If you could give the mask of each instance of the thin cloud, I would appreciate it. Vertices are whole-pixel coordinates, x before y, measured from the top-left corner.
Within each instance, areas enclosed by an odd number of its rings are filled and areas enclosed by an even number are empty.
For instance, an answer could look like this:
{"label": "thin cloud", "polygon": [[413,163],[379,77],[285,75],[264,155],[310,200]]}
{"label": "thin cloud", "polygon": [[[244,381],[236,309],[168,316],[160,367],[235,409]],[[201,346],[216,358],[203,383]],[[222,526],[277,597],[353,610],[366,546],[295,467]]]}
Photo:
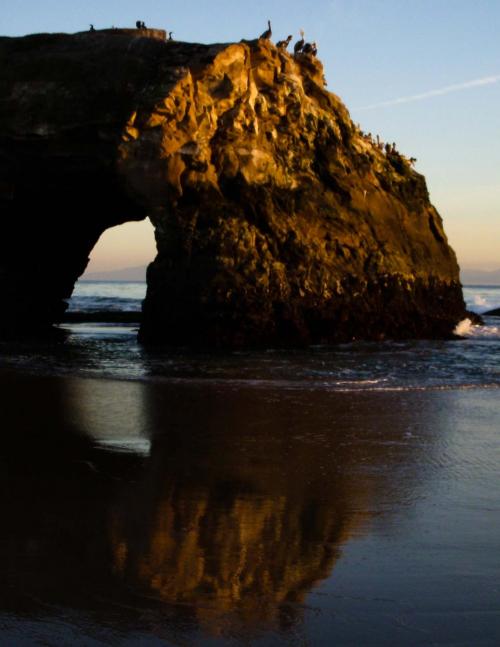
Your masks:
{"label": "thin cloud", "polygon": [[358,110],[369,110],[377,108],[386,107],[409,103],[424,100],[430,98],[481,86],[491,85],[500,81],[500,75],[495,75],[493,76],[485,77],[462,83],[448,86],[419,94],[403,97],[358,108]]}

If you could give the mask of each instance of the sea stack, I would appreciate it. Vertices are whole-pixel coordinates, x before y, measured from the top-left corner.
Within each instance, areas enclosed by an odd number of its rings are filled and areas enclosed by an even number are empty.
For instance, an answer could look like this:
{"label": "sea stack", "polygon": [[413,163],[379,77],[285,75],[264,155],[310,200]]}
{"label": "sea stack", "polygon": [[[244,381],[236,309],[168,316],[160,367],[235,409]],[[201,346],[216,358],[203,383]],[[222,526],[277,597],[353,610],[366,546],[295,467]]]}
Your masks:
{"label": "sea stack", "polygon": [[0,205],[1,209],[0,280],[4,306],[0,324],[1,333],[42,331],[61,319],[75,282],[87,266],[88,256],[102,232],[116,224],[149,217],[155,227],[158,255],[149,267],[140,339],[150,344],[237,347],[341,342],[356,339],[448,337],[465,312],[455,254],[448,244],[440,216],[430,202],[425,180],[400,153],[385,153],[357,129],[340,99],[325,89],[321,61],[306,55],[293,57],[267,40],[211,45],[164,41],[163,32],[116,29],[75,34],[46,34],[0,39]]}

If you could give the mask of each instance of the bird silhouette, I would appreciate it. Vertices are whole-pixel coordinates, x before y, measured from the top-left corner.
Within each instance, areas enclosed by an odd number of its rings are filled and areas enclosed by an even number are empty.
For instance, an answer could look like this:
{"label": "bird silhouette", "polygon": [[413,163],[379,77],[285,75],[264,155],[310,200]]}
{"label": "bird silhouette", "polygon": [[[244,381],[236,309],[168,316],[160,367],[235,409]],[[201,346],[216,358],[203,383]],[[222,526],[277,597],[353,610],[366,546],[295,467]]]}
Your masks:
{"label": "bird silhouette", "polygon": [[295,43],[294,48],[294,54],[298,54],[302,49],[303,48],[305,43],[304,36],[304,31],[301,29],[300,31],[301,39]]}
{"label": "bird silhouette", "polygon": [[278,47],[277,48],[286,50],[293,37],[294,36],[290,35],[286,38],[288,39],[278,41],[276,45]]}
{"label": "bird silhouette", "polygon": [[268,29],[258,38],[268,40],[272,37],[271,21],[269,20],[268,20]]}

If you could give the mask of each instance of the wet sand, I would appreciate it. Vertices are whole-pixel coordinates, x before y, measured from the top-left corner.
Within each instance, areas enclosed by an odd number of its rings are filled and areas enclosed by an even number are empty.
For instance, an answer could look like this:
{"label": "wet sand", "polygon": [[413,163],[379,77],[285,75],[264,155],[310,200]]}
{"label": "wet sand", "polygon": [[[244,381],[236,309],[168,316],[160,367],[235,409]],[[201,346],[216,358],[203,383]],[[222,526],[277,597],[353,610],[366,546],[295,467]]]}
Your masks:
{"label": "wet sand", "polygon": [[0,573],[0,643],[11,645],[167,645],[272,644],[497,645],[500,638],[499,574],[500,494],[498,471],[500,412],[499,389],[343,393],[300,387],[288,388],[190,380],[142,382],[30,376],[0,371],[2,417]]}

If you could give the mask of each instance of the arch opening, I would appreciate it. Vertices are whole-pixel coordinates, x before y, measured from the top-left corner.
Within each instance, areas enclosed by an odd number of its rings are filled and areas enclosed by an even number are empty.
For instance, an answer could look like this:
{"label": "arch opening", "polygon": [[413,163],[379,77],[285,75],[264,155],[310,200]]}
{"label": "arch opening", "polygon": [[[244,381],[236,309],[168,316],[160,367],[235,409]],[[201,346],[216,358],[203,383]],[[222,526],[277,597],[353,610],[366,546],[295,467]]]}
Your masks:
{"label": "arch opening", "polygon": [[65,321],[71,323],[136,323],[140,321],[142,303],[146,293],[146,270],[149,263],[155,258],[156,252],[154,229],[149,219],[139,221],[132,221],[106,229],[99,238],[91,251],[87,267],[76,283],[71,297],[68,301],[68,309],[65,316]]}

